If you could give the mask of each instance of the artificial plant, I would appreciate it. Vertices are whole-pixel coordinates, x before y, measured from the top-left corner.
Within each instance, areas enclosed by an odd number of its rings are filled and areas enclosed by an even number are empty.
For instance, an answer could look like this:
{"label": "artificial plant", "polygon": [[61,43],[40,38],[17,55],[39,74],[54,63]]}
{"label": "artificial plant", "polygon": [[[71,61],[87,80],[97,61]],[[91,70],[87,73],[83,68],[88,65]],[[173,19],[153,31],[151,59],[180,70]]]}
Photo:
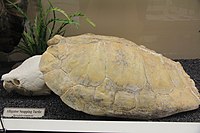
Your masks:
{"label": "artificial plant", "polygon": [[[38,13],[35,18],[33,24],[30,20],[26,13],[23,12],[20,7],[9,1],[7,1],[19,11],[19,13],[23,15],[26,21],[25,27],[24,28],[24,32],[23,32],[21,41],[17,47],[22,52],[29,55],[29,56],[38,55],[42,54],[47,48],[47,41],[55,35],[57,34],[64,35],[66,30],[67,29],[65,29],[67,25],[74,25],[79,26],[79,22],[74,18],[78,17],[82,17],[90,24],[95,28],[95,24],[86,17],[83,13],[79,12],[69,15],[63,10],[59,8],[55,7],[53,7],[52,3],[48,0],[49,6],[46,10],[43,8],[42,1],[38,0]],[[55,14],[60,13],[65,16],[63,17],[65,18],[57,18]],[[55,26],[59,24],[58,28],[55,28],[58,26]]]}

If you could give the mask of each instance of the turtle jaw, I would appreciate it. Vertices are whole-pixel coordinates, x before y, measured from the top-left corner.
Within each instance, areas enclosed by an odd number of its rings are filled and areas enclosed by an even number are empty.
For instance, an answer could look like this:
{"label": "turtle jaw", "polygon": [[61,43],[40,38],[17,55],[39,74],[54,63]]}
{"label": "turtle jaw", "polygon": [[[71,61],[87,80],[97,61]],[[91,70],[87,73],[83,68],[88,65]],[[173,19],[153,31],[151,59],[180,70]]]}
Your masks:
{"label": "turtle jaw", "polygon": [[1,81],[3,81],[3,86],[6,91],[10,92],[16,89],[17,89],[21,88],[21,84],[20,80],[18,80],[15,76],[14,78],[10,78],[9,74],[5,74],[1,77]]}
{"label": "turtle jaw", "polygon": [[8,81],[4,80],[3,82],[3,86],[6,91],[10,93],[11,91],[12,93],[12,91],[17,93],[21,95],[28,96],[34,96],[43,95],[47,95],[51,94],[51,92],[49,88],[45,85],[44,84],[44,88],[40,90],[36,91],[30,90],[25,89],[23,86],[17,85],[11,81]]}
{"label": "turtle jaw", "polygon": [[16,84],[11,81],[4,81],[3,84],[4,89],[8,92],[11,93],[9,92],[13,92],[12,91],[22,95],[29,96],[31,96],[33,92],[25,89],[22,87],[14,85]]}
{"label": "turtle jaw", "polygon": [[15,87],[16,89],[16,86],[10,81],[3,81],[3,86],[6,91],[10,92],[14,90]]}
{"label": "turtle jaw", "polygon": [[24,89],[19,86],[18,86],[14,83],[11,81],[5,81],[7,80],[3,81],[3,86],[6,91],[9,92],[16,91],[14,92],[20,93],[21,91],[21,94],[26,95]]}

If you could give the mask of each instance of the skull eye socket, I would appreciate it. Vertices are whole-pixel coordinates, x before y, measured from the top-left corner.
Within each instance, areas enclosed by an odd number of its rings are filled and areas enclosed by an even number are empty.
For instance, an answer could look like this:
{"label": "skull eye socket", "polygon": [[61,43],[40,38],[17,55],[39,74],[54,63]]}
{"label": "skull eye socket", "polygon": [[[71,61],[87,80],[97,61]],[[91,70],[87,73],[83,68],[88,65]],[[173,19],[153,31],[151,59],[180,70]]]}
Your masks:
{"label": "skull eye socket", "polygon": [[15,85],[19,85],[20,83],[21,82],[17,79],[14,79],[13,81]]}

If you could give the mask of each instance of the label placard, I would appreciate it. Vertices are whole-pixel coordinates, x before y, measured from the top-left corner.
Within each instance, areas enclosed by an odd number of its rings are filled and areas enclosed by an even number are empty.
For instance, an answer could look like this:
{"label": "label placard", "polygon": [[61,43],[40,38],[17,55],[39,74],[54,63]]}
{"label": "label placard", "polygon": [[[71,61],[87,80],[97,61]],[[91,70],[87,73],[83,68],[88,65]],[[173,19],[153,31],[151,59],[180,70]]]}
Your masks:
{"label": "label placard", "polygon": [[5,117],[19,117],[17,118],[21,117],[26,118],[24,117],[28,118],[26,117],[31,118],[39,118],[43,117],[45,112],[45,108],[4,108],[3,115]]}

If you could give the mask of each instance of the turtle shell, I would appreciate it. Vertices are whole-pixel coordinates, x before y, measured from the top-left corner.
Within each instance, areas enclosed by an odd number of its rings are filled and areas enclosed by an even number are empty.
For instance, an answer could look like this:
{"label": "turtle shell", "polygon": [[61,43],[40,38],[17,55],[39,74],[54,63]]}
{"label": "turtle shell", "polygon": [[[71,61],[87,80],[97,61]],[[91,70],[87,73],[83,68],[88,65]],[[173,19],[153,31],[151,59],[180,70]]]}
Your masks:
{"label": "turtle shell", "polygon": [[165,117],[176,113],[196,109],[199,107],[200,102],[199,93],[192,79],[187,74],[182,67],[180,63],[171,60],[153,51],[148,49],[143,46],[139,46],[132,42],[122,38],[89,34],[85,34],[77,36],[63,38],[65,37],[57,35],[48,41],[49,46],[45,53],[42,56],[40,63],[40,69],[44,75],[44,79],[48,87],[55,93],[61,97],[62,101],[73,109],[94,115],[134,118],[141,119],[149,119]]}

